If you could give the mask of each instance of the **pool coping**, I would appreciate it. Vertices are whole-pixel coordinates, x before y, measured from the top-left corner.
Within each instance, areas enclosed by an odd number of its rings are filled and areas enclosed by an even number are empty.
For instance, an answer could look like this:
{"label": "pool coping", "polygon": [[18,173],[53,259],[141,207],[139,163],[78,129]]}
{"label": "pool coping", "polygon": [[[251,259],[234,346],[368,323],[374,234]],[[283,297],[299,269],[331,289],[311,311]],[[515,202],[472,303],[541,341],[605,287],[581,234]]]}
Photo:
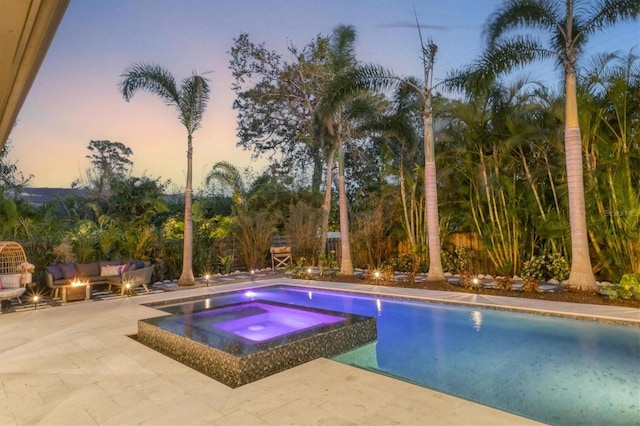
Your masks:
{"label": "pool coping", "polygon": [[[467,306],[560,317],[589,321],[595,321],[613,324],[640,327],[640,309],[603,305],[582,304],[502,296],[439,291],[435,290],[380,286],[372,284],[359,284],[328,281],[294,279],[290,278],[273,278],[259,281],[217,285],[213,287],[206,287],[202,294],[210,294],[252,288],[258,288],[279,285],[285,285],[373,295],[395,298],[419,300],[447,304]],[[166,299],[181,299],[175,293]]]}

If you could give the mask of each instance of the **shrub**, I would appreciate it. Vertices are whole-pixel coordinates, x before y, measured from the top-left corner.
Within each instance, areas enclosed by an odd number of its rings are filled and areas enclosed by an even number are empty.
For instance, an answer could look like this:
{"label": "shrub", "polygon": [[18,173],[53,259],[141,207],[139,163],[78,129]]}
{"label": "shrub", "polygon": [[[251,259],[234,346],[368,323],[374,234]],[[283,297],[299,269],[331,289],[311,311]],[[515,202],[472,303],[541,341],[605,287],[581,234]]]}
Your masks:
{"label": "shrub", "polygon": [[417,272],[420,266],[418,259],[412,254],[399,254],[384,262],[383,261],[382,268],[390,267],[393,271],[402,272],[408,272],[413,273]]}
{"label": "shrub", "polygon": [[394,243],[393,232],[394,222],[390,217],[389,212],[390,206],[384,200],[380,200],[371,210],[365,211],[360,211],[354,216],[353,223],[350,230],[353,264],[362,266],[367,265],[371,267],[380,268],[385,259],[389,259],[394,251]]}
{"label": "shrub", "polygon": [[75,262],[75,257],[72,246],[66,238],[59,244],[53,247],[54,258],[55,262],[62,263],[66,263]]}
{"label": "shrub", "polygon": [[548,274],[546,264],[545,255],[541,256],[532,256],[529,260],[524,262],[522,268],[522,277],[526,279],[533,279],[538,281],[542,281],[546,279]]}
{"label": "shrub", "polygon": [[475,252],[471,249],[462,247],[457,247],[453,253],[450,253],[446,251],[442,251],[441,255],[443,268],[444,269],[449,272],[460,274],[467,272],[471,273],[473,269],[473,260],[475,256]]}
{"label": "shrub", "polygon": [[266,260],[271,244],[271,237],[276,233],[276,226],[279,221],[279,214],[266,210],[260,211],[249,211],[239,213],[234,224],[234,235],[237,241],[241,259],[247,269],[262,268],[266,264]]}
{"label": "shrub", "polygon": [[569,262],[561,254],[555,253],[547,256],[547,268],[551,277],[561,282],[565,280],[569,277],[570,269]]}
{"label": "shrub", "polygon": [[312,279],[312,273],[309,266],[307,264],[307,259],[301,256],[296,259],[295,265],[291,263],[286,266],[286,269],[292,271],[292,277],[298,279]]}
{"label": "shrub", "polygon": [[289,207],[289,215],[285,225],[285,233],[290,240],[291,247],[295,258],[302,257],[309,258],[313,264],[318,259],[319,241],[318,229],[320,228],[322,219],[322,209],[314,207],[302,201],[298,201],[295,205],[292,203]]}
{"label": "shrub", "polygon": [[233,256],[231,255],[219,255],[217,259],[217,268],[218,272],[223,274],[228,275],[230,274],[233,263]]}
{"label": "shrub", "polygon": [[320,254],[319,259],[319,263],[320,267],[319,274],[321,276],[333,277],[336,276],[338,269],[338,263],[336,257],[335,251],[332,250],[328,255]]}
{"label": "shrub", "polygon": [[522,268],[521,273],[523,278],[536,280],[539,282],[548,280],[554,278],[559,281],[568,279],[570,268],[566,259],[559,254],[555,253],[553,254],[545,254],[537,256],[532,256],[529,260],[524,262]]}
{"label": "shrub", "polygon": [[621,279],[619,284],[614,284],[606,287],[609,291],[609,297],[613,299],[620,297],[620,298],[629,299],[640,300],[640,274],[635,273],[633,274],[625,274]]}

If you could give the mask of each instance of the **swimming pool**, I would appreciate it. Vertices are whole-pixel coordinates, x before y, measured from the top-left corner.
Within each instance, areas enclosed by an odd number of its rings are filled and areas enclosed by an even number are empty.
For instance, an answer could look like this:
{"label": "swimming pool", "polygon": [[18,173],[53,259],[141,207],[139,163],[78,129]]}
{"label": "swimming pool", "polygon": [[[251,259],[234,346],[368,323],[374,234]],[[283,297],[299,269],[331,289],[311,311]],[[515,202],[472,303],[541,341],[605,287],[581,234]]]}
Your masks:
{"label": "swimming pool", "polygon": [[192,303],[213,306],[252,300],[263,300],[367,316],[377,317],[377,342],[335,357],[338,361],[384,374],[550,424],[636,424],[640,414],[640,328],[502,311],[440,304],[285,286],[256,288],[251,292],[239,292],[210,296]]}

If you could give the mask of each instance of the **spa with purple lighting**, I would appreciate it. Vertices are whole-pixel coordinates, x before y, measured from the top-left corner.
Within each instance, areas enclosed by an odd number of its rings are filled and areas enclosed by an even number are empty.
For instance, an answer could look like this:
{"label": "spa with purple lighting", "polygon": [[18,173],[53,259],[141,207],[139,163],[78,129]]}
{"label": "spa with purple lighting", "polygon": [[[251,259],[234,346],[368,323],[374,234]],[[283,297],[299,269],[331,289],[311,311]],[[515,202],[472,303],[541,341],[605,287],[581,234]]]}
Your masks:
{"label": "spa with purple lighting", "polygon": [[343,317],[305,310],[296,309],[259,302],[251,302],[242,305],[202,312],[193,315],[193,321],[200,323],[205,327],[209,325],[216,330],[255,342],[262,342],[286,335],[326,324],[333,324],[346,321]]}
{"label": "spa with purple lighting", "polygon": [[203,305],[202,301],[185,301],[158,308],[171,315],[141,320],[138,324],[137,340],[142,343],[231,387],[237,387],[304,363],[320,357],[331,357],[374,341],[377,337],[376,319],[372,317],[291,305],[271,301],[254,300],[213,307]]}

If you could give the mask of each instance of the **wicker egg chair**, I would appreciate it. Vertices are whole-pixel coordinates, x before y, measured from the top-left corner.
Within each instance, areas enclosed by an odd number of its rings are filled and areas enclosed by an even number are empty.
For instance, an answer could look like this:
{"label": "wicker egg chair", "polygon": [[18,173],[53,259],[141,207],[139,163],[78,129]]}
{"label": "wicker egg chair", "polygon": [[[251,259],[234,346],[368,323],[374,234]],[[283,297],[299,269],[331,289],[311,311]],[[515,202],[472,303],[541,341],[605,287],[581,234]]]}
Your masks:
{"label": "wicker egg chair", "polygon": [[0,277],[1,283],[0,296],[0,300],[6,300],[16,298],[21,302],[19,298],[25,291],[21,281],[24,281],[23,272],[19,270],[19,265],[27,261],[26,255],[22,246],[18,243],[10,241],[0,241]]}
{"label": "wicker egg chair", "polygon": [[12,241],[0,241],[0,274],[17,274],[21,272],[18,268],[19,265],[27,261],[27,258],[23,248],[20,244]]}

